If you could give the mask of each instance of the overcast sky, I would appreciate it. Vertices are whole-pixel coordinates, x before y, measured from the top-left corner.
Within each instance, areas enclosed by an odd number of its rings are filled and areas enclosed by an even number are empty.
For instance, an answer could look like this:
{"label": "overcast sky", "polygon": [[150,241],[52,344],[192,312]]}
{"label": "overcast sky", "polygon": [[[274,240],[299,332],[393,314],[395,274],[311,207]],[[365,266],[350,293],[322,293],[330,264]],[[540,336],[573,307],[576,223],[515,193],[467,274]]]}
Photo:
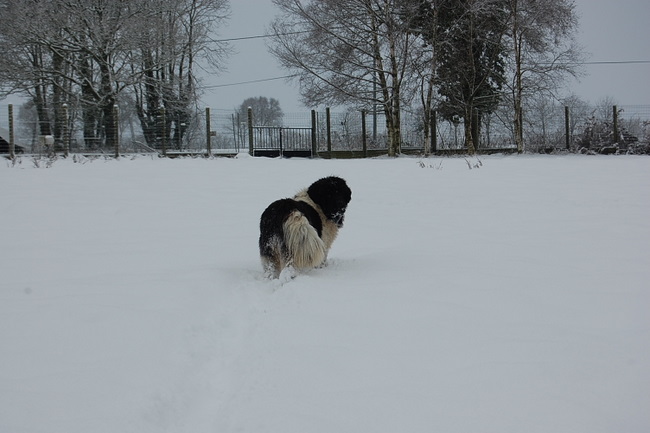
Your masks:
{"label": "overcast sky", "polygon": [[[579,42],[589,54],[588,62],[615,62],[650,61],[650,0],[575,0],[580,22]],[[228,71],[208,78],[203,83],[207,86],[224,86],[208,88],[203,98],[205,104],[215,109],[231,109],[237,107],[248,97],[261,96],[278,99],[285,113],[305,110],[299,102],[298,89],[282,80],[275,80],[244,84],[235,83],[271,79],[287,75],[287,71],[279,68],[275,60],[267,51],[264,39],[251,39],[233,42],[233,46],[237,53],[228,59]],[[566,93],[575,93],[590,103],[611,96],[618,105],[650,105],[650,63],[632,64],[619,63],[615,64],[585,64],[586,76],[577,81],[571,79]],[[265,33],[271,20],[278,13],[270,0],[231,0],[232,15],[228,26],[221,31],[220,38],[233,38],[260,35]]]}

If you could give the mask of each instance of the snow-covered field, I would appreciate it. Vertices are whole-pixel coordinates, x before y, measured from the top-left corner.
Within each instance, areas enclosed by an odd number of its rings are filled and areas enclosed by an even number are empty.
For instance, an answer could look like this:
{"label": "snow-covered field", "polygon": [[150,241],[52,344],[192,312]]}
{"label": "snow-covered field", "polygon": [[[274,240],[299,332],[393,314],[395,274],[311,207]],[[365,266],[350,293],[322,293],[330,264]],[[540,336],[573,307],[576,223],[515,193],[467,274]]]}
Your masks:
{"label": "snow-covered field", "polygon": [[[236,158],[167,160],[144,157],[76,163],[61,159],[48,168],[35,168],[28,158],[15,167],[0,161],[0,433],[248,432],[253,433],[361,432],[518,433],[642,433],[650,430],[650,158],[642,156],[482,156],[482,166],[470,170],[464,158],[408,158],[343,161]],[[346,178],[353,191],[345,225],[330,254],[329,265],[282,284],[264,279],[257,252],[258,217],[271,200],[291,195],[318,178],[332,173]]]}

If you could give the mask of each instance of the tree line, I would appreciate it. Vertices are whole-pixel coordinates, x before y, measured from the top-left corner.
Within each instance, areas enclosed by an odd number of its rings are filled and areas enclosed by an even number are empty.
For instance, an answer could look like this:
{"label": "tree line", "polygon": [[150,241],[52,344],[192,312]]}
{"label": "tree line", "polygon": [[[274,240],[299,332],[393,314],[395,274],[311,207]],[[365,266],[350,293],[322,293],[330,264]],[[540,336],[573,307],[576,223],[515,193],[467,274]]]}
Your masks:
{"label": "tree line", "polygon": [[[281,13],[271,23],[269,49],[299,84],[304,104],[309,107],[343,105],[385,116],[389,154],[396,155],[401,149],[401,114],[405,108],[419,107],[426,146],[430,146],[434,114],[463,127],[466,150],[475,151],[485,119],[506,101],[512,106],[513,137],[519,149],[523,149],[523,101],[527,96],[555,92],[565,74],[576,74],[581,52],[574,42],[577,19],[572,0],[272,0]],[[154,147],[162,140],[180,143],[193,118],[200,88],[197,78],[197,67],[223,68],[230,46],[212,37],[228,17],[229,1],[223,0],[0,0],[0,93],[20,92],[29,96],[38,117],[40,135],[62,136],[70,117],[80,121],[86,148],[94,148],[99,142],[110,147],[116,138],[114,125],[118,107],[133,107],[147,144]]]}
{"label": "tree line", "polygon": [[[577,23],[573,1],[567,0],[323,0],[319,1],[273,0],[282,12],[271,27],[275,36],[271,49],[284,66],[295,74],[305,104],[350,104],[362,109],[382,112],[387,122],[389,155],[399,153],[401,142],[401,114],[403,105],[421,105],[423,124],[429,126],[435,112],[445,119],[463,125],[466,149],[471,153],[475,151],[483,120],[504,100],[509,100],[513,109],[514,138],[519,150],[523,150],[523,100],[528,95],[556,91],[563,76],[577,73],[581,52],[574,39]],[[425,143],[430,147],[432,127],[424,129]]]}
{"label": "tree line", "polygon": [[116,107],[126,107],[135,111],[147,145],[154,146],[164,138],[171,143],[182,140],[194,112],[193,106],[197,100],[197,84],[196,71],[198,66],[220,68],[230,48],[225,44],[211,40],[216,28],[228,17],[228,0],[1,0],[0,15],[3,19],[0,28],[0,93],[19,93],[27,95],[37,114],[40,135],[51,135],[60,141],[64,130],[72,126],[72,119],[80,119],[86,148],[93,149],[101,145],[112,146],[116,139]]}

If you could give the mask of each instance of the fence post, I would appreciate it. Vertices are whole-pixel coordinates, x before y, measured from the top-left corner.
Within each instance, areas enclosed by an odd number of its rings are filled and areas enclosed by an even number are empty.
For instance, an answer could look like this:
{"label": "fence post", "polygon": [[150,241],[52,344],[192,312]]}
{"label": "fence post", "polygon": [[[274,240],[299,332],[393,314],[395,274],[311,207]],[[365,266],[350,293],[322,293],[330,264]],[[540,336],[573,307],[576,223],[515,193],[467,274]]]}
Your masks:
{"label": "fence post", "polygon": [[235,113],[231,114],[231,118],[233,134],[233,142],[235,143],[235,147],[237,151],[238,154],[239,152],[241,141],[241,134],[239,126],[240,126],[239,119],[239,113],[237,113],[237,119],[235,119]]}
{"label": "fence post", "polygon": [[117,104],[115,104],[113,108],[114,125],[115,133],[114,131],[115,137],[115,158],[119,158],[120,145],[119,122],[119,108]]}
{"label": "fence post", "polygon": [[570,150],[571,139],[570,128],[570,114],[569,107],[565,105],[564,109],[565,121],[565,138],[566,150]]}
{"label": "fence post", "polygon": [[619,142],[619,137],[618,116],[618,110],[616,105],[614,105],[613,108],[613,143],[616,144]]}
{"label": "fence post", "polygon": [[249,150],[249,154],[254,157],[254,153],[253,130],[253,112],[251,107],[248,107],[247,112],[247,124],[248,128]]}
{"label": "fence post", "polygon": [[15,144],[14,127],[13,104],[8,104],[8,112],[9,134],[9,156],[12,161],[15,157]]}
{"label": "fence post", "polygon": [[330,107],[326,107],[326,127],[327,151],[330,158],[331,158],[332,147],[331,132],[331,116]]}
{"label": "fence post", "polygon": [[67,159],[68,155],[69,157],[70,147],[69,120],[69,113],[68,104],[64,103],[62,106],[63,112],[63,128],[62,135],[64,151],[64,155]]}
{"label": "fence post", "polygon": [[160,111],[161,129],[160,134],[161,132],[161,146],[162,154],[165,158],[167,156],[166,147],[166,111],[164,107],[160,107]]}
{"label": "fence post", "polygon": [[437,152],[437,113],[435,110],[431,110],[431,115],[430,122],[431,120],[430,131],[431,149],[431,153],[433,153]]}
{"label": "fence post", "polygon": [[211,129],[210,108],[206,106],[205,110],[205,114],[206,136],[206,144],[207,156],[210,157],[212,156],[211,145]]}
{"label": "fence post", "polygon": [[368,155],[367,142],[366,119],[366,111],[362,109],[361,114],[362,138],[362,145],[363,155],[366,159]]}
{"label": "fence post", "polygon": [[317,134],[316,110],[311,110],[311,134],[312,154],[312,158],[318,155]]}

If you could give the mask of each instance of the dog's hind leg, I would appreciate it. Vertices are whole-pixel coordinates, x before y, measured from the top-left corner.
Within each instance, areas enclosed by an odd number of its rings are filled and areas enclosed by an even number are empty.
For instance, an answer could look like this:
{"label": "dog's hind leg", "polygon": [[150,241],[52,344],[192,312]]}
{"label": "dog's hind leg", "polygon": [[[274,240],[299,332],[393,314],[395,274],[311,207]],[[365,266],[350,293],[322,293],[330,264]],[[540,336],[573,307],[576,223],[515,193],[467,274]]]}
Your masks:
{"label": "dog's hind leg", "polygon": [[272,279],[277,278],[277,277],[279,273],[277,266],[275,265],[273,261],[266,257],[261,257],[262,265],[265,278]]}
{"label": "dog's hind leg", "polygon": [[274,237],[273,237],[266,242],[260,242],[260,257],[265,277],[272,279],[277,278],[284,267],[286,261],[284,257],[286,255],[282,252],[281,241]]}

